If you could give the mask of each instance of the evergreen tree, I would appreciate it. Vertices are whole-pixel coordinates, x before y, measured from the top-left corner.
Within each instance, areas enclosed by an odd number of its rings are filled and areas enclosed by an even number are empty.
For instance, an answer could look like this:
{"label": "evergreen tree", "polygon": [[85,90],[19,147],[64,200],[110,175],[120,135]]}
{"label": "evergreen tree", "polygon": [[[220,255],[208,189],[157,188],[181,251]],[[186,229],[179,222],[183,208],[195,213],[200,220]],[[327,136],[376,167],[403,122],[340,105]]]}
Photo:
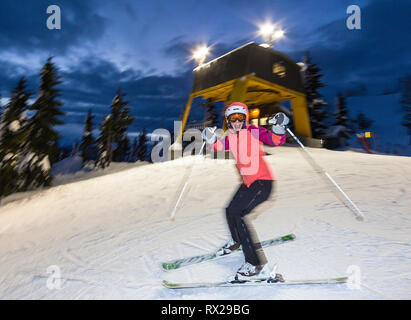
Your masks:
{"label": "evergreen tree", "polygon": [[126,151],[125,147],[126,135],[127,128],[134,121],[134,117],[130,116],[130,112],[129,108],[126,108],[128,102],[124,100],[125,94],[121,93],[120,89],[118,89],[117,93],[112,102],[111,109],[111,115],[113,138],[112,142],[115,147],[113,151],[112,160],[115,161],[119,161],[123,158]]}
{"label": "evergreen tree", "polygon": [[138,139],[139,141],[138,137],[135,137],[132,144],[131,148],[132,152],[131,150],[130,161],[132,162],[136,162],[137,160],[137,153]]}
{"label": "evergreen tree", "polygon": [[66,114],[59,109],[63,105],[58,99],[59,95],[61,97],[60,90],[54,87],[61,83],[60,78],[57,73],[58,70],[52,62],[52,58],[48,58],[47,62],[43,67],[41,73],[41,80],[38,97],[34,104],[32,105],[31,110],[36,111],[30,122],[31,131],[30,140],[31,147],[35,153],[39,155],[39,158],[47,157],[51,165],[58,161],[59,152],[58,141],[60,137],[58,132],[53,127],[64,123],[58,118]]}
{"label": "evergreen tree", "polygon": [[148,140],[146,135],[147,135],[146,129],[144,128],[142,133],[139,136],[138,143],[135,150],[136,158],[136,160],[145,161],[147,160],[147,142]]}
{"label": "evergreen tree", "polygon": [[[340,93],[338,93],[336,100],[335,121],[333,126],[338,130],[339,134],[339,136],[345,140],[350,138],[350,135],[354,132],[353,128],[352,123],[348,116],[348,110],[345,97]],[[347,145],[347,144],[344,140],[343,144]]]}
{"label": "evergreen tree", "polygon": [[130,141],[127,135],[125,134],[123,138],[118,144],[117,150],[118,158],[117,157],[116,161],[128,162],[130,158],[131,147],[130,146]]}
{"label": "evergreen tree", "polygon": [[369,129],[374,121],[366,117],[366,116],[364,113],[360,112],[357,117],[357,122],[358,128],[361,132],[362,131]]}
{"label": "evergreen tree", "polygon": [[19,81],[16,88],[12,92],[10,100],[3,113],[0,122],[0,175],[1,179],[0,188],[0,198],[2,197],[21,190],[24,178],[20,168],[23,159],[25,142],[27,138],[26,123],[26,112],[28,108],[27,102],[30,96],[26,89],[26,81],[23,76]]}
{"label": "evergreen tree", "polygon": [[76,155],[80,152],[80,145],[78,140],[77,139],[73,142],[71,150],[70,157],[72,157]]}
{"label": "evergreen tree", "polygon": [[81,153],[83,166],[85,166],[91,159],[92,161],[95,151],[95,142],[94,138],[92,134],[93,128],[93,121],[94,117],[92,114],[91,109],[89,109],[88,112],[85,122],[83,135],[82,140],[80,147],[80,151]]}
{"label": "evergreen tree", "polygon": [[105,168],[109,166],[112,161],[113,153],[113,122],[110,114],[104,120],[100,126],[100,134],[96,140],[97,144],[96,150],[97,152],[97,158],[95,164],[96,167]]}
{"label": "evergreen tree", "polygon": [[120,89],[118,89],[110,107],[110,114],[104,120],[100,127],[100,134],[97,140],[97,155],[96,166],[104,168],[110,165],[112,161],[121,161],[126,158],[130,150],[129,141],[126,134],[127,128],[135,119],[129,115],[130,111],[126,106],[128,102],[124,100],[125,94],[121,93]]}
{"label": "evergreen tree", "polygon": [[313,137],[316,138],[320,138],[324,136],[326,132],[325,131],[327,128],[326,122],[327,114],[326,107],[328,107],[327,103],[321,99],[322,95],[318,91],[320,88],[325,86],[321,81],[321,77],[323,76],[320,72],[321,70],[316,64],[312,63],[311,58],[308,51],[303,60],[305,65],[305,69],[303,72],[303,82],[306,95],[307,102],[310,119],[310,123]]}
{"label": "evergreen tree", "polygon": [[42,186],[50,186],[52,179],[50,172],[52,164],[58,161],[60,153],[58,145],[58,141],[60,137],[54,126],[64,124],[58,117],[66,114],[59,109],[63,104],[58,100],[61,91],[55,87],[61,83],[60,78],[57,73],[58,70],[52,62],[51,56],[42,68],[40,86],[38,96],[34,104],[29,108],[36,113],[28,121],[28,129],[29,133],[27,139],[24,152],[25,156],[22,167],[24,175],[24,190],[36,188]]}
{"label": "evergreen tree", "polygon": [[403,126],[407,128],[408,135],[410,136],[409,139],[409,145],[411,145],[411,75],[407,75],[400,79],[401,93],[401,98],[400,102],[402,106],[403,110],[404,116],[402,123]]}

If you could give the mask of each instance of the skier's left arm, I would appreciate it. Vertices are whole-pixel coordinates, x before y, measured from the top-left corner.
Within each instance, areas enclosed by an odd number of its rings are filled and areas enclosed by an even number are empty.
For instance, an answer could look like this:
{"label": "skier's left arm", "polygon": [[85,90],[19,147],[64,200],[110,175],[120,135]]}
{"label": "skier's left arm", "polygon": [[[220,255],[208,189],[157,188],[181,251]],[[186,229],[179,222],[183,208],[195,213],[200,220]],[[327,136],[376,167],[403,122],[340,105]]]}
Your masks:
{"label": "skier's left arm", "polygon": [[272,126],[271,128],[271,132],[262,127],[258,127],[250,126],[250,129],[253,130],[258,129],[258,136],[259,140],[268,145],[273,146],[279,146],[284,144],[286,140],[286,136],[285,134],[286,130],[286,126],[289,122],[289,119],[284,113],[280,112],[275,115],[269,122]]}
{"label": "skier's left arm", "polygon": [[271,146],[279,146],[285,143],[286,138],[285,134],[279,135],[269,131],[263,127],[259,127],[251,126],[248,128],[252,133],[253,135],[258,134],[258,139],[265,144]]}

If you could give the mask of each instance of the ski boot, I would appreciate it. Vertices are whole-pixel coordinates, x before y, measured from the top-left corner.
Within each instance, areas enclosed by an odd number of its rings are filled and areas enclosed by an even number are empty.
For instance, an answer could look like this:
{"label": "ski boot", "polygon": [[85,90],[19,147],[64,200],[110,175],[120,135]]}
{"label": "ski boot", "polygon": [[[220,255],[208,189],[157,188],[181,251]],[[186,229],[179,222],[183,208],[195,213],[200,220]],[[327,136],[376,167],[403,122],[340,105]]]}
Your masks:
{"label": "ski boot", "polygon": [[252,280],[256,280],[267,281],[268,283],[285,282],[281,274],[276,273],[277,265],[272,268],[269,267],[268,264],[263,265],[255,266],[247,262],[245,262],[239,269],[234,277],[234,280],[239,282],[243,281]]}
{"label": "ski boot", "polygon": [[237,271],[236,276],[235,274],[235,279],[240,281],[243,280],[265,280],[271,277],[271,273],[269,268],[268,265],[259,265],[255,266],[247,262],[245,262]]}
{"label": "ski boot", "polygon": [[226,243],[223,247],[219,249],[216,253],[217,256],[221,256],[229,254],[239,249],[241,245],[241,244],[236,242],[232,239]]}

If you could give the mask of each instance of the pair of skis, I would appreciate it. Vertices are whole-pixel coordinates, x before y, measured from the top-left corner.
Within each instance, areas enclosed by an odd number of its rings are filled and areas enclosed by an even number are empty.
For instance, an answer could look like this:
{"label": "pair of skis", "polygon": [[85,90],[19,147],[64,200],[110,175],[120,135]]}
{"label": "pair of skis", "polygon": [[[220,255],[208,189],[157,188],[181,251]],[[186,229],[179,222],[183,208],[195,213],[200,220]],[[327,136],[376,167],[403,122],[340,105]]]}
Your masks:
{"label": "pair of skis", "polygon": [[217,282],[210,282],[188,283],[173,283],[163,280],[162,284],[167,288],[172,289],[197,288],[216,287],[225,287],[248,286],[267,286],[290,285],[320,284],[329,284],[346,283],[348,279],[347,277],[333,278],[316,279],[296,280],[276,280],[277,276],[264,279],[242,280],[236,280]]}
{"label": "pair of skis", "polygon": [[[276,274],[264,279],[236,280],[236,279],[219,282],[180,283],[174,283],[163,280],[162,284],[167,288],[172,289],[193,288],[210,287],[224,287],[247,286],[259,286],[264,285],[268,286],[275,285],[283,285],[318,284],[345,283],[348,279],[347,277],[300,280],[286,280],[279,274]],[[163,270],[175,270],[187,266],[203,262],[222,258],[227,255],[219,256],[215,252],[207,254],[174,260],[162,263]],[[296,238],[294,234],[289,234],[284,236],[278,237],[261,242],[261,248],[277,245],[292,241]],[[241,247],[234,252],[230,254],[230,256],[237,253],[242,252]]]}
{"label": "pair of skis", "polygon": [[[173,270],[177,269],[194,264],[197,264],[206,261],[213,260],[225,257],[227,255],[219,256],[215,252],[207,254],[174,260],[167,262],[162,263],[163,270]],[[275,245],[278,245],[287,242],[292,241],[296,238],[294,234],[289,234],[284,236],[271,239],[261,242],[261,247],[263,248]],[[230,256],[237,253],[242,252],[241,246],[240,248],[231,253]]]}

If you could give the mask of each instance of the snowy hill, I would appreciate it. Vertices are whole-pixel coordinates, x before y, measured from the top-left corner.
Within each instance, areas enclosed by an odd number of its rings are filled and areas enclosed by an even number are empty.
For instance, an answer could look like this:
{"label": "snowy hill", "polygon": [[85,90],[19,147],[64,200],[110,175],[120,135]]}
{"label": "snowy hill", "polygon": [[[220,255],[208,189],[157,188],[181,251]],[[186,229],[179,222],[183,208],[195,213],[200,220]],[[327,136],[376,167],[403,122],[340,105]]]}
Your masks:
{"label": "snowy hill", "polygon": [[[310,149],[319,164],[325,168],[365,213],[366,222],[355,221],[353,214],[338,201],[328,185],[313,171],[297,147],[266,148],[270,154],[267,158],[277,177],[276,198],[271,207],[253,222],[261,240],[293,232],[297,237],[296,241],[264,250],[270,262],[278,262],[279,272],[289,279],[297,279],[347,275],[347,268],[353,266],[361,271],[361,288],[351,290],[345,284],[283,287],[215,288],[172,290],[162,287],[161,279],[185,281],[223,280],[237,270],[243,258],[239,255],[168,272],[161,271],[160,262],[174,258],[206,253],[223,244],[228,237],[224,215],[224,209],[238,185],[239,179],[232,161],[220,161],[195,157],[137,167],[107,175],[54,187],[24,199],[5,204],[0,209],[0,298],[7,299],[295,299],[411,299],[411,158],[333,151],[322,149]],[[169,214],[175,202],[177,189],[188,165],[195,160],[195,166],[191,174],[189,187],[174,221],[170,221]]]}

